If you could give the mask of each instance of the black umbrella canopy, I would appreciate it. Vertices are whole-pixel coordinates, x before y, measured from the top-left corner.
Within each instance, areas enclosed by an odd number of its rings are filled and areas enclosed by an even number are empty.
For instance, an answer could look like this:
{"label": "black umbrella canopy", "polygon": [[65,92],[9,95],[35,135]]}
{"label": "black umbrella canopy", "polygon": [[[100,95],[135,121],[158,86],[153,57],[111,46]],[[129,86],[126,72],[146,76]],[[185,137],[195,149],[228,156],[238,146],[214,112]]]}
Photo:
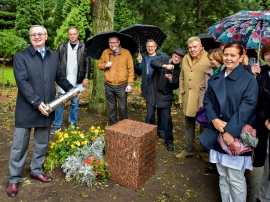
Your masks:
{"label": "black umbrella canopy", "polygon": [[217,48],[219,47],[219,43],[218,41],[217,43],[211,34],[204,33],[202,33],[197,36],[201,39],[202,45],[206,51],[209,51],[211,49]]}
{"label": "black umbrella canopy", "polygon": [[105,49],[109,48],[109,38],[113,36],[115,36],[119,37],[121,47],[122,47],[129,50],[132,56],[135,53],[137,49],[137,45],[133,38],[131,36],[121,33],[113,31],[114,32],[102,32],[97,35],[89,40],[85,43],[85,53],[94,59],[98,59],[100,58],[102,53]]}
{"label": "black umbrella canopy", "polygon": [[136,42],[137,42],[138,46],[137,52],[145,52],[146,50],[146,43],[148,39],[153,39],[157,44],[160,48],[167,36],[157,27],[152,25],[136,24],[133,25],[127,28],[125,28],[119,31],[121,33],[123,33],[132,36]]}

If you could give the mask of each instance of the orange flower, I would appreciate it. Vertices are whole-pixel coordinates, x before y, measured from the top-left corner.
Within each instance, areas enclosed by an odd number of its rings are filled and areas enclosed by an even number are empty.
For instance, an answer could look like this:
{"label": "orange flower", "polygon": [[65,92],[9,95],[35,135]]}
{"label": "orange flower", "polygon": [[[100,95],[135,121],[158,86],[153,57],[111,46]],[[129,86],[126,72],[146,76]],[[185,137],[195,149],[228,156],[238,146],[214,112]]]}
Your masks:
{"label": "orange flower", "polygon": [[98,159],[97,164],[100,165],[101,163],[100,159],[99,161]]}
{"label": "orange flower", "polygon": [[94,161],[95,157],[94,156],[90,156],[92,157],[87,158],[84,163],[84,165],[88,165],[92,163]]}

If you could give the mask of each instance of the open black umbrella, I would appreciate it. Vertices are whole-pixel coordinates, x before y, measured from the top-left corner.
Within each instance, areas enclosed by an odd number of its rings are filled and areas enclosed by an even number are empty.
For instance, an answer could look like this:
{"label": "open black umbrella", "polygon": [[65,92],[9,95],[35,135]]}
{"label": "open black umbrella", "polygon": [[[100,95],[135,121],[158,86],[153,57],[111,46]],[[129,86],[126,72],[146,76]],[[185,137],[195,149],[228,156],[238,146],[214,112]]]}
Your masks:
{"label": "open black umbrella", "polygon": [[201,39],[202,45],[206,51],[209,51],[211,49],[217,48],[219,47],[219,43],[218,41],[217,43],[211,34],[204,33],[202,33],[197,36]]}
{"label": "open black umbrella", "polygon": [[145,52],[146,50],[146,43],[148,39],[153,39],[157,44],[160,48],[167,36],[157,27],[152,25],[136,24],[133,25],[127,28],[125,28],[119,31],[121,33],[123,33],[132,36],[136,42],[137,42],[138,46],[137,52]]}
{"label": "open black umbrella", "polygon": [[121,47],[122,47],[129,50],[132,56],[136,51],[137,49],[137,44],[131,36],[121,33],[113,31],[114,32],[102,32],[97,35],[89,40],[85,43],[85,51],[87,55],[94,59],[98,59],[100,58],[102,53],[105,49],[109,48],[109,37],[114,36],[120,37],[119,38]]}

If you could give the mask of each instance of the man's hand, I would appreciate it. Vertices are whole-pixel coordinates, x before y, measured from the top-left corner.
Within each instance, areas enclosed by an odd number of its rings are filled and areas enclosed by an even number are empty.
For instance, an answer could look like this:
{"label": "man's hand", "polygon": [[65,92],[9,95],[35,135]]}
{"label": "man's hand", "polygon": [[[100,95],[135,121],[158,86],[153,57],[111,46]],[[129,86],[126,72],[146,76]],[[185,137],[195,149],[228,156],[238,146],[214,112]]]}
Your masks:
{"label": "man's hand", "polygon": [[82,86],[85,87],[88,85],[88,79],[84,79],[82,83]]}
{"label": "man's hand", "polygon": [[137,58],[137,62],[140,63],[142,62],[142,55],[140,54],[138,54]]}
{"label": "man's hand", "polygon": [[171,82],[173,77],[172,74],[165,74],[165,77]]}
{"label": "man's hand", "polygon": [[79,99],[81,95],[81,92],[80,94],[79,92],[75,98]]}
{"label": "man's hand", "polygon": [[125,92],[131,92],[132,88],[130,85],[127,85],[126,90],[125,88]]}
{"label": "man's hand", "polygon": [[173,70],[174,69],[174,65],[169,64],[165,64],[161,67],[168,69],[166,70]]}
{"label": "man's hand", "polygon": [[38,107],[39,110],[43,115],[48,116],[49,116],[49,112],[48,114],[45,110],[47,106],[42,102]]}
{"label": "man's hand", "polygon": [[112,64],[112,62],[108,62],[105,64],[105,68],[110,68]]}

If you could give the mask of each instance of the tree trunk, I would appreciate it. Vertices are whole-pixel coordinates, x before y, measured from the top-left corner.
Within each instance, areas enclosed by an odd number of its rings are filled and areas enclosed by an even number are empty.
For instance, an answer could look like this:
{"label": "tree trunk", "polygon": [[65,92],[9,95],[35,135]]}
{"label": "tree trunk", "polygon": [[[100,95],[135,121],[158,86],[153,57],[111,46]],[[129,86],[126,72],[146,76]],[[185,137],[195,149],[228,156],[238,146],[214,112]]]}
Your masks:
{"label": "tree trunk", "polygon": [[[105,32],[112,31],[114,26],[114,15],[115,1],[117,0],[91,0],[91,7],[93,30],[93,34],[94,36],[101,32]],[[94,64],[93,73],[93,87],[92,96],[91,100],[89,104],[89,110],[98,114],[102,114],[103,115],[107,114],[107,104],[105,95],[104,82],[104,72],[99,70],[98,69],[96,65],[98,61],[94,61],[93,64]]]}

